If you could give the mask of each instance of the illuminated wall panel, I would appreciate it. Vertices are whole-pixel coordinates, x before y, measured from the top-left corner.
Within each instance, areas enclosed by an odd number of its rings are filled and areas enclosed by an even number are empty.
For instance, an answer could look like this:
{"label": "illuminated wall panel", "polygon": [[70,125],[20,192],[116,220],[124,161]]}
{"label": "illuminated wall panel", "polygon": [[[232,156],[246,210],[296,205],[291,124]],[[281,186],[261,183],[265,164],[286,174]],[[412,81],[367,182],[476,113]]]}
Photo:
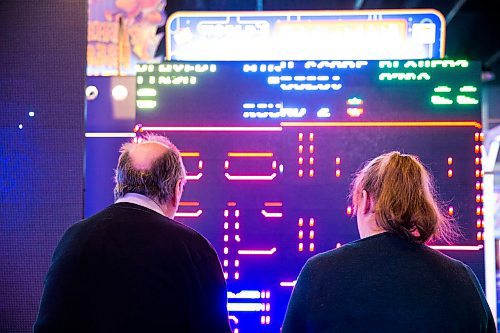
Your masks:
{"label": "illuminated wall panel", "polygon": [[455,244],[432,244],[440,250],[469,264],[483,281],[482,256],[482,177],[479,75],[480,64],[461,60],[418,60],[414,61],[382,61],[228,62],[196,63],[179,62],[139,66],[137,80],[137,136],[153,131],[167,134],[182,151],[190,178],[176,219],[194,228],[206,236],[218,250],[229,288],[229,308],[233,327],[240,332],[278,332],[295,279],[306,260],[313,255],[342,245],[359,238],[347,197],[351,176],[363,162],[384,152],[395,150],[418,155],[434,174],[441,198],[465,236]]}

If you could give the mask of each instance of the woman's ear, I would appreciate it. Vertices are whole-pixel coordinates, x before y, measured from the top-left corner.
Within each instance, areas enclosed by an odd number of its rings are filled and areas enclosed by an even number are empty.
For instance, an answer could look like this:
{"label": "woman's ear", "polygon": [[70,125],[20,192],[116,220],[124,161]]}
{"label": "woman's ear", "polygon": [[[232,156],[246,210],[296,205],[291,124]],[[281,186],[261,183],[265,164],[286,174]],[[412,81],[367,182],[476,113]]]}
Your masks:
{"label": "woman's ear", "polygon": [[370,212],[372,207],[370,206],[372,205],[371,200],[369,193],[365,190],[363,190],[362,193],[360,207],[359,207],[362,213],[365,214],[369,213]]}

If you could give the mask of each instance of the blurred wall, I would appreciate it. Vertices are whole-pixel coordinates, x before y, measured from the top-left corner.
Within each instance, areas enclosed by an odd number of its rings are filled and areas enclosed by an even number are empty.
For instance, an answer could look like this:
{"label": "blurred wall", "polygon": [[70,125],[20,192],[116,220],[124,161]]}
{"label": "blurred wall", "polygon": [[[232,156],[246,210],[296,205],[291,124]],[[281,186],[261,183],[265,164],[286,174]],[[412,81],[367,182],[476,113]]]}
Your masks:
{"label": "blurred wall", "polygon": [[83,216],[83,183],[85,70],[86,64],[87,0],[49,0],[41,1],[1,0],[0,5],[0,332],[29,332],[35,319],[46,274],[55,245],[67,227]]}

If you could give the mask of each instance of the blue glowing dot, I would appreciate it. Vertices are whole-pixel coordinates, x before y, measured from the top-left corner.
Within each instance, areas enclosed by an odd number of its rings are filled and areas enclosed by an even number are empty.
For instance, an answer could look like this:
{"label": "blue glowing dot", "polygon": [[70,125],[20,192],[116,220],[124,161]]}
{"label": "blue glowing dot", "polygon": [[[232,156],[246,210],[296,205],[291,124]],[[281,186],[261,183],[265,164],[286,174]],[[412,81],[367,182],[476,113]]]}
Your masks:
{"label": "blue glowing dot", "polygon": [[35,114],[32,110],[30,113],[29,111],[29,116],[32,117],[34,117]]}
{"label": "blue glowing dot", "polygon": [[20,128],[18,129],[23,129],[23,125],[21,124],[20,123],[18,127]]}

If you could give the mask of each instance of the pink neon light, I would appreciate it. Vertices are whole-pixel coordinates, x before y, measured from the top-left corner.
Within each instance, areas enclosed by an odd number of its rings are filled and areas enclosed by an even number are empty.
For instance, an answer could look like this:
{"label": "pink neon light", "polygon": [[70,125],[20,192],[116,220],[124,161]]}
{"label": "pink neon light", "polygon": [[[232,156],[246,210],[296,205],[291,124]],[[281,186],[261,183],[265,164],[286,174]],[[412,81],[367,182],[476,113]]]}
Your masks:
{"label": "pink neon light", "polygon": [[198,211],[194,212],[177,212],[175,215],[175,217],[198,217],[202,214],[202,210],[200,208]]}
{"label": "pink neon light", "polygon": [[283,214],[281,213],[276,213],[268,212],[265,210],[261,210],[262,215],[267,218],[278,218],[283,216]]}
{"label": "pink neon light", "polygon": [[231,175],[229,173],[225,173],[226,178],[229,180],[272,180],[276,177],[276,173],[274,173],[270,175]]}
{"label": "pink neon light", "polygon": [[229,320],[231,320],[236,324],[240,323],[239,322],[239,321],[237,317],[233,315],[229,315]]}
{"label": "pink neon light", "polygon": [[267,250],[238,250],[238,254],[243,255],[270,255],[274,254],[277,250],[276,247],[271,248],[273,249]]}
{"label": "pink neon light", "polygon": [[203,175],[203,173],[199,172],[201,173],[199,173],[196,175],[187,175],[186,178],[188,180],[199,180]]}
{"label": "pink neon light", "polygon": [[261,132],[278,131],[282,131],[282,127],[223,127],[219,126],[209,127],[173,127],[151,126],[146,126],[141,128],[141,132],[146,131],[194,131],[196,132],[201,131],[205,132],[209,131],[236,132],[242,131],[245,132],[251,131],[250,132],[256,131]]}
{"label": "pink neon light", "polygon": [[434,246],[429,246],[432,248],[438,250],[442,250],[461,251],[477,251],[483,249],[483,245],[469,246],[448,245],[447,246],[443,245],[444,246],[436,245]]}
{"label": "pink neon light", "polygon": [[280,286],[285,287],[294,287],[296,284],[296,280],[292,281],[288,281],[280,282]]}

